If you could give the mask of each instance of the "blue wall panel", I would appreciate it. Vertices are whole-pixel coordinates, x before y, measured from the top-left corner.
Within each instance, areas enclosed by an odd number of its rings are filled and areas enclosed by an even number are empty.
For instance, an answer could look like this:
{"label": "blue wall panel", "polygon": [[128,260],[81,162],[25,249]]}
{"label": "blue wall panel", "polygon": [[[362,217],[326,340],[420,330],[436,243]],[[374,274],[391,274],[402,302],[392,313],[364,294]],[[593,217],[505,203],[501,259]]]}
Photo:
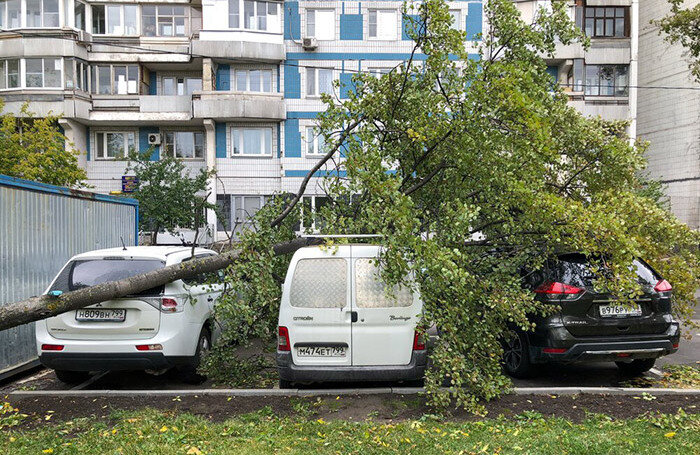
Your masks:
{"label": "blue wall panel", "polygon": [[363,40],[363,14],[340,14],[340,40]]}
{"label": "blue wall panel", "polygon": [[223,65],[219,64],[217,68],[216,73],[216,91],[226,91],[231,90],[230,83],[230,65]]}
{"label": "blue wall panel", "polygon": [[151,95],[157,95],[157,74],[154,70],[150,72],[149,83],[149,90],[148,94]]}
{"label": "blue wall panel", "polygon": [[287,119],[285,122],[285,157],[301,157],[301,135],[299,129],[299,119]]}
{"label": "blue wall panel", "polygon": [[420,15],[402,15],[402,40],[410,40],[412,39],[409,34],[409,32],[417,32],[421,30]]}
{"label": "blue wall panel", "polygon": [[468,3],[468,14],[466,20],[466,38],[469,40],[475,40],[477,35],[482,33],[482,12],[483,8],[481,3]]}
{"label": "blue wall panel", "polygon": [[298,1],[288,1],[283,3],[284,11],[284,39],[289,40],[296,40],[301,39],[300,26],[300,18]]}
{"label": "blue wall panel", "polygon": [[300,79],[300,75],[298,66],[298,61],[288,60],[284,63],[284,98],[295,99],[301,98]]}
{"label": "blue wall panel", "polygon": [[341,73],[339,77],[340,85],[340,98],[345,99],[349,98],[349,92],[355,92],[356,88],[354,83],[352,79],[353,75],[352,73]]}
{"label": "blue wall panel", "polygon": [[215,140],[216,158],[227,158],[226,141],[226,124],[224,123],[215,122]]}
{"label": "blue wall panel", "polygon": [[[148,143],[148,134],[159,134],[159,127],[139,127],[139,143],[138,147],[140,152],[145,152],[151,147]],[[153,146],[152,153],[150,159],[152,161],[156,161],[160,159],[160,146]]]}

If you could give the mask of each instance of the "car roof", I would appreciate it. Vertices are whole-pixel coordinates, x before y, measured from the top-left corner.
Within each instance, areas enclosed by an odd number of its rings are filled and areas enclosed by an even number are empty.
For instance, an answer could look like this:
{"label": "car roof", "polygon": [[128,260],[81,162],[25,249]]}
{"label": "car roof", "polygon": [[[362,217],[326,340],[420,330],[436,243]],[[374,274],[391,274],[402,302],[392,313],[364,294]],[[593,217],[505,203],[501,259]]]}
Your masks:
{"label": "car roof", "polygon": [[[193,249],[191,247],[175,246],[127,246],[125,247],[119,247],[104,249],[90,251],[76,255],[72,258],[73,260],[106,257],[128,257],[151,258],[166,261],[168,256],[173,254],[189,252]],[[195,248],[196,253],[210,250],[202,248]]]}

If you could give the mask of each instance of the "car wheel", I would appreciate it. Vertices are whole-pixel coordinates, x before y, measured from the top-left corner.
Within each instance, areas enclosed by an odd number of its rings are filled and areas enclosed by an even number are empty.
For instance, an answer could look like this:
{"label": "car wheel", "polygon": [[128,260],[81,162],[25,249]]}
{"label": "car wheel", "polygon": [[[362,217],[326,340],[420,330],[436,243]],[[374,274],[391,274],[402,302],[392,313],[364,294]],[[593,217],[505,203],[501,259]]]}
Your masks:
{"label": "car wheel", "polygon": [[526,378],[532,376],[533,370],[529,355],[529,343],[526,334],[520,331],[511,331],[502,342],[504,352],[502,362],[505,372],[509,375],[516,378]]}
{"label": "car wheel", "polygon": [[190,365],[181,368],[180,370],[183,382],[188,384],[197,385],[202,383],[207,379],[206,376],[199,374],[197,370],[203,357],[208,353],[211,348],[211,336],[208,329],[206,327],[201,330],[195,355]]}
{"label": "car wheel", "polygon": [[656,359],[652,358],[653,359],[637,359],[632,361],[628,363],[624,362],[615,362],[617,366],[623,374],[632,376],[636,376],[641,374],[649,370],[654,367]]}
{"label": "car wheel", "polygon": [[55,370],[55,374],[60,381],[67,384],[76,384],[84,382],[90,378],[89,372],[79,371]]}
{"label": "car wheel", "polygon": [[279,382],[279,388],[282,389],[288,389],[293,388],[294,384],[293,382],[288,380],[280,379]]}

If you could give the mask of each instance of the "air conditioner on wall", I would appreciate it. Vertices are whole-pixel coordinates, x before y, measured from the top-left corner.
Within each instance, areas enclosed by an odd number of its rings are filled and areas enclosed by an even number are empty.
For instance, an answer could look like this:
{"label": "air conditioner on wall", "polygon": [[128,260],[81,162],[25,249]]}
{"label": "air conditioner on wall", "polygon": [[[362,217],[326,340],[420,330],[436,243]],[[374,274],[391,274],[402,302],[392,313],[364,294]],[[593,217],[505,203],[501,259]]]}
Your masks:
{"label": "air conditioner on wall", "polygon": [[148,144],[151,145],[160,145],[161,143],[161,135],[157,133],[150,133],[152,134],[148,134]]}
{"label": "air conditioner on wall", "polygon": [[302,39],[302,47],[306,50],[313,50],[317,48],[318,47],[318,43],[316,38],[312,37],[306,37]]}

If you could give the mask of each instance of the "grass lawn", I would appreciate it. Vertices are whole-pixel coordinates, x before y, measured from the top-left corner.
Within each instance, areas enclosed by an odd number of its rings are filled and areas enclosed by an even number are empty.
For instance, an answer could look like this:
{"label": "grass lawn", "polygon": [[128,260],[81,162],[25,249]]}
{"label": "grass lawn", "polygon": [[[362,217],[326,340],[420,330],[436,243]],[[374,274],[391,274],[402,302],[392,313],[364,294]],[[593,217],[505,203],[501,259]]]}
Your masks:
{"label": "grass lawn", "polygon": [[580,424],[557,418],[543,418],[540,414],[527,412],[509,419],[502,418],[463,422],[440,421],[430,416],[393,424],[381,424],[368,420],[357,422],[342,420],[327,421],[296,417],[276,417],[268,407],[256,412],[246,414],[221,422],[213,422],[194,415],[148,409],[140,411],[115,411],[107,422],[85,418],[59,423],[52,422],[50,417],[36,427],[7,427],[0,429],[0,453],[13,454],[108,454],[259,454],[266,453],[333,454],[338,453],[379,454],[398,453],[402,454],[487,453],[561,454],[566,453],[591,454],[700,453],[700,415],[680,413],[617,421],[603,415],[591,415]]}

